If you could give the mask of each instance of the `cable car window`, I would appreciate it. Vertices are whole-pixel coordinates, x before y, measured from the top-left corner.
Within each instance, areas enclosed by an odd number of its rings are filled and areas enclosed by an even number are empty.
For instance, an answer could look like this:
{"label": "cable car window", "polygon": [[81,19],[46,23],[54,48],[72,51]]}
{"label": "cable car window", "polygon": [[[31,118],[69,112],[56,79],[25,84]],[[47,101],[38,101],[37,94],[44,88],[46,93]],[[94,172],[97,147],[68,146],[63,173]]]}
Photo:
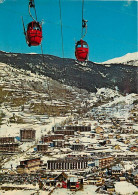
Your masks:
{"label": "cable car window", "polygon": [[77,44],[77,48],[80,48],[81,47],[80,43],[78,46]]}
{"label": "cable car window", "polygon": [[88,45],[84,44],[83,45],[84,48],[88,48]]}
{"label": "cable car window", "polygon": [[35,30],[39,30],[40,32],[40,27],[33,26],[34,31]]}

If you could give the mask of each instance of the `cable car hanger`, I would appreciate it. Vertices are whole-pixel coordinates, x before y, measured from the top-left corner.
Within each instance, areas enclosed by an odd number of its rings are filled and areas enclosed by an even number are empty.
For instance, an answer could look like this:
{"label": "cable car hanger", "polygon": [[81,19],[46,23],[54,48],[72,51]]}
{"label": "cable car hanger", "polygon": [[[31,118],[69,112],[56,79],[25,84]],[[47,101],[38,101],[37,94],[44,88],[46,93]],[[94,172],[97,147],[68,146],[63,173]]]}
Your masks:
{"label": "cable car hanger", "polygon": [[[83,15],[84,11],[84,0],[82,0],[82,29],[81,38],[82,40],[85,36],[87,32],[87,24],[88,20],[84,20],[84,15],[83,17],[84,13]],[[85,29],[85,33],[83,35],[83,29]]]}
{"label": "cable car hanger", "polygon": [[[87,32],[87,22],[89,21],[85,20],[84,21],[83,14],[84,0],[82,0],[82,26],[81,39],[78,41],[77,42],[75,45],[75,56],[77,60],[78,61],[83,63],[84,61],[86,66],[86,62],[88,59],[89,47],[86,41],[83,40],[83,39],[85,36]],[[85,29],[85,32],[82,31]]]}
{"label": "cable car hanger", "polygon": [[[36,11],[35,4],[34,0],[29,0],[29,14],[34,21],[37,21],[37,16]],[[33,8],[35,12],[35,18],[36,18],[35,20],[33,16],[32,16],[30,8]]]}
{"label": "cable car hanger", "polygon": [[[82,19],[82,35],[81,39],[83,39],[85,36],[87,32],[87,24],[88,20],[86,20]],[[85,33],[83,35],[83,30],[85,27]]]}
{"label": "cable car hanger", "polygon": [[[26,41],[29,47],[32,46],[36,46],[41,45],[41,46],[41,50],[42,50],[42,46],[41,44],[42,38],[42,26],[37,20],[37,16],[35,6],[34,0],[29,0],[29,13],[30,17],[34,20],[32,21],[27,25],[27,29],[25,29],[24,21],[23,20],[23,16],[22,18],[23,28]],[[33,17],[33,15],[31,13],[31,8],[33,8],[35,12],[35,17]],[[43,54],[43,51],[42,52]]]}

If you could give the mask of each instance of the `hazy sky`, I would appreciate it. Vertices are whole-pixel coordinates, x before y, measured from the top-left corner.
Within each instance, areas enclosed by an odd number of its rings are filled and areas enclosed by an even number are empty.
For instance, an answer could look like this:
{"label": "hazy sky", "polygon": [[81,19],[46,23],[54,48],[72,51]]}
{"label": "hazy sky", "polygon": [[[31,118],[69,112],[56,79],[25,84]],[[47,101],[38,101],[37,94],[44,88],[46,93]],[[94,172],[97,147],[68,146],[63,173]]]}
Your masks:
{"label": "hazy sky", "polygon": [[[87,34],[84,39],[88,43],[89,47],[89,60],[96,62],[101,62],[115,57],[119,57],[124,55],[128,53],[136,52],[138,50],[137,31],[137,8],[138,1],[102,1],[84,0],[84,19],[88,20],[88,30]],[[32,20],[28,13],[28,0],[0,0],[0,50],[8,52],[27,53],[41,53],[41,49],[40,46],[36,47],[28,47],[26,43],[23,31],[21,16],[23,16],[26,25]],[[42,43],[43,47],[43,52],[46,54],[54,55],[62,57],[62,51],[61,32],[60,19],[59,0],[35,0],[38,21],[43,21],[43,39]],[[75,58],[74,53],[75,46],[75,42],[81,38],[81,30],[82,8],[82,0],[61,0],[63,31],[64,57],[67,58]]]}

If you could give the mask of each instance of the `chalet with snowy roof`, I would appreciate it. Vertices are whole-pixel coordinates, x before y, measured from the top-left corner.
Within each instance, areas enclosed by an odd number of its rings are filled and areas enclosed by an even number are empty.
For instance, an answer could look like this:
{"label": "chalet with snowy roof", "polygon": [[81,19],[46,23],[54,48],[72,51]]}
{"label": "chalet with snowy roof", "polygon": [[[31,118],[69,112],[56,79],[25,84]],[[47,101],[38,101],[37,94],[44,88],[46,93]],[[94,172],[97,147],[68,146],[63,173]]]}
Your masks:
{"label": "chalet with snowy roof", "polygon": [[95,132],[98,134],[104,133],[104,129],[101,127],[99,126],[95,128]]}
{"label": "chalet with snowy roof", "polygon": [[106,141],[106,144],[111,144],[111,142],[108,138]]}
{"label": "chalet with snowy roof", "polygon": [[23,142],[35,141],[35,138],[36,130],[29,128],[31,129],[26,129],[28,128],[24,129],[20,129],[20,141]]}
{"label": "chalet with snowy roof", "polygon": [[66,181],[68,179],[68,175],[64,172],[61,173],[55,177],[55,180],[61,181],[59,182]]}
{"label": "chalet with snowy roof", "polygon": [[112,149],[116,150],[120,150],[121,149],[119,145],[116,145],[112,147],[114,148]]}
{"label": "chalet with snowy roof", "polygon": [[116,136],[116,139],[120,139],[121,137],[118,133]]}
{"label": "chalet with snowy roof", "polygon": [[119,165],[115,165],[117,166],[113,166],[111,169],[111,174],[115,176],[121,176],[122,174],[122,167]]}
{"label": "chalet with snowy roof", "polygon": [[21,174],[27,173],[28,174],[35,172],[40,169],[41,164],[42,166],[42,160],[41,162],[40,158],[36,158],[32,159],[20,161],[20,165],[16,167],[17,172]]}
{"label": "chalet with snowy roof", "polygon": [[123,143],[128,145],[129,143],[130,145],[130,140],[124,140]]}
{"label": "chalet with snowy roof", "polygon": [[113,139],[114,138],[114,134],[109,134],[108,137],[108,139]]}
{"label": "chalet with snowy roof", "polygon": [[101,133],[100,135],[99,133],[99,139],[103,140],[105,137],[103,136],[105,135]]}

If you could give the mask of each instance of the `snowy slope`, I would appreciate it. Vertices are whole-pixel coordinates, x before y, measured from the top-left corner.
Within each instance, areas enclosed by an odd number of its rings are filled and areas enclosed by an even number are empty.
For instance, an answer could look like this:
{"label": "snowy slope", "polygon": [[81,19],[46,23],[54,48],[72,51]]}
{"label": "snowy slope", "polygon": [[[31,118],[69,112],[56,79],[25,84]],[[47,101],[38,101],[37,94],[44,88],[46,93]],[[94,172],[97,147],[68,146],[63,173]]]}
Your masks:
{"label": "snowy slope", "polygon": [[117,63],[121,63],[129,65],[138,66],[138,52],[134,52],[136,53],[129,53],[121,57],[115,58],[104,62],[101,64],[110,64]]}
{"label": "snowy slope", "polygon": [[42,54],[31,54],[11,53],[7,53],[0,51],[0,62],[6,64],[15,68],[19,70],[22,69],[22,70],[31,72],[36,74],[45,76],[64,84],[69,86],[73,86],[79,88],[84,89],[90,92],[97,92],[96,88],[109,88],[113,89],[117,86],[120,91],[124,93],[137,93],[137,87],[136,83],[137,73],[137,66],[129,66],[122,63],[118,64],[97,64],[93,62],[89,61],[87,62],[87,66],[83,66],[75,62],[75,60],[66,58],[63,59],[55,56],[49,55],[44,54],[45,64],[42,63]]}

